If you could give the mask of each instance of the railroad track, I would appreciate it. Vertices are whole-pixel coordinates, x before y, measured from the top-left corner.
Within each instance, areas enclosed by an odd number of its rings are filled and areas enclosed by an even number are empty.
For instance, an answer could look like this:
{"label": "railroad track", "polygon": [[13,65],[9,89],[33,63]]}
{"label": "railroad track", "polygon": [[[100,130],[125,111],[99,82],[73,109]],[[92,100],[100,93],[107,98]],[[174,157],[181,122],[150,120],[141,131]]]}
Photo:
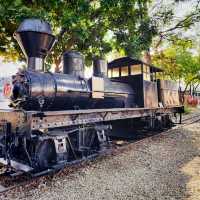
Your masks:
{"label": "railroad track", "polygon": [[174,128],[178,128],[186,126],[200,121],[200,114],[198,114],[200,113],[196,114],[190,117],[186,118],[185,117],[182,121],[182,124],[181,124]]}
{"label": "railroad track", "polygon": [[198,113],[196,114],[195,114],[186,118],[185,118],[181,121],[187,121],[200,116],[200,114]]}
{"label": "railroad track", "polygon": [[[160,134],[164,134],[167,133],[172,130],[181,128],[188,125],[195,123],[200,122],[200,115],[199,113],[195,115],[190,117],[186,118],[183,119],[181,124],[176,124],[176,126],[175,126],[170,129],[159,131],[158,130],[155,134],[155,131],[144,131],[140,130],[142,131],[138,134],[137,132],[137,137],[133,139],[128,140],[125,142],[123,143],[125,144],[139,142],[144,139],[148,138],[149,137],[155,137]],[[119,141],[119,146],[122,146],[121,141],[121,140],[115,140],[115,144],[118,141]]]}
{"label": "railroad track", "polygon": [[[171,130],[174,129],[178,129],[194,123],[200,122],[200,114],[196,114],[196,115],[186,118],[185,117],[182,121],[183,123],[165,131],[160,132],[156,132],[146,131],[140,133],[140,137],[134,138],[136,139],[124,140],[119,139],[117,140],[113,140],[112,142],[111,149],[99,155],[99,154],[94,155],[86,159],[84,159],[67,164],[64,168],[72,168],[68,171],[72,172],[79,167],[83,167],[83,166],[88,163],[83,161],[87,161],[94,160],[97,156],[101,156],[101,155],[105,156],[111,154],[111,155],[119,153],[124,151],[124,150],[129,148],[129,145],[140,143],[144,141],[145,139],[150,138],[158,137],[159,135],[167,133]],[[30,175],[31,174],[14,174],[11,176],[7,176],[7,174],[5,173],[0,174],[0,196],[5,193],[12,190],[14,191],[21,187],[28,186],[38,185],[39,182],[45,179],[45,181],[51,180],[51,178],[56,174],[52,172],[45,176],[44,177],[45,173],[35,177]],[[73,167],[76,166],[75,168]]]}
{"label": "railroad track", "polygon": [[[119,143],[119,145],[117,144],[119,146],[126,146],[130,144],[130,145],[134,143],[134,144],[139,143],[148,138],[151,138],[156,137],[162,134],[165,134],[171,131],[172,130],[179,129],[184,127],[195,123],[200,122],[200,114],[197,114],[191,117],[185,118],[183,119],[181,124],[178,124],[170,129],[165,130],[158,132],[154,133],[156,132],[151,131],[145,132],[141,134],[140,138],[135,139],[123,142],[125,143],[123,144]],[[117,141],[114,142],[117,143]]]}

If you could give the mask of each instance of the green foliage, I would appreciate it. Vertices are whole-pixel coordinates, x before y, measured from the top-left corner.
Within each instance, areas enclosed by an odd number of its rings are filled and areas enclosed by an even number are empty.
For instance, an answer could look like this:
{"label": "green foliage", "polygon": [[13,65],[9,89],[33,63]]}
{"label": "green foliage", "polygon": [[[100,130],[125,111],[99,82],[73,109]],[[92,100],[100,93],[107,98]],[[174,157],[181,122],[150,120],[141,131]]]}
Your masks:
{"label": "green foliage", "polygon": [[191,113],[192,111],[191,107],[187,106],[189,105],[184,105],[184,114],[186,115]]}
{"label": "green foliage", "polygon": [[148,15],[148,11],[147,6],[150,0],[91,0],[93,1],[85,0],[48,0],[0,0],[0,55],[9,60],[14,60],[18,59],[23,60],[24,58],[18,46],[12,36],[21,21],[25,18],[40,18],[48,21],[52,25],[54,33],[57,35],[58,41],[47,61],[48,67],[50,63],[54,63],[58,66],[61,61],[61,56],[64,51],[72,49],[78,50],[85,55],[87,64],[90,65],[93,55],[103,57],[114,48],[127,55],[139,56],[142,51],[148,49],[151,43],[152,38],[156,33],[156,28],[151,24],[151,20]]}
{"label": "green foliage", "polygon": [[176,37],[171,38],[171,42],[167,48],[159,52],[157,52],[153,55],[152,59],[154,64],[160,66],[165,70],[165,74],[169,76],[170,76],[171,79],[176,80],[183,80],[185,81],[187,87],[189,84],[193,84],[197,82],[200,82],[200,56],[194,56],[192,52],[193,44],[191,40],[181,39],[180,39]]}
{"label": "green foliage", "polygon": [[[153,1],[153,5],[151,6],[150,11],[151,21],[157,29],[157,33],[156,37],[154,37],[152,45],[153,46],[151,47],[156,49],[164,44],[170,40],[171,40],[171,38],[179,36],[184,37],[184,35],[190,35],[192,38],[191,33],[195,30],[197,26],[194,26],[199,23],[200,19],[200,2],[199,0],[197,1],[191,1],[191,3],[188,1]],[[180,11],[181,8],[185,8],[187,5],[187,8]],[[199,38],[197,32],[195,37]]]}

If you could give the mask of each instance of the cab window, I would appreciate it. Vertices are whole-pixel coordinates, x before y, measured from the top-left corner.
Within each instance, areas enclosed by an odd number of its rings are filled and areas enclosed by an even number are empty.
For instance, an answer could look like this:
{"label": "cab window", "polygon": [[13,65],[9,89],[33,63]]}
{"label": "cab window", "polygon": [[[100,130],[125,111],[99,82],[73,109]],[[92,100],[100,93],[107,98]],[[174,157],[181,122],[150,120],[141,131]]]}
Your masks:
{"label": "cab window", "polygon": [[151,81],[150,68],[149,66],[145,65],[143,65],[143,74],[144,80],[149,81]]}
{"label": "cab window", "polygon": [[111,78],[112,76],[112,69],[108,69],[108,77]]}
{"label": "cab window", "polygon": [[112,77],[119,77],[119,68],[113,68],[112,71]]}
{"label": "cab window", "polygon": [[144,73],[144,80],[149,81],[151,81],[151,78],[149,73]]}
{"label": "cab window", "polygon": [[135,75],[142,74],[142,72],[141,65],[139,64],[137,65],[132,65],[130,66],[131,70],[131,75]]}
{"label": "cab window", "polygon": [[151,74],[151,81],[156,81],[156,73],[154,72],[152,73]]}
{"label": "cab window", "polygon": [[121,67],[121,76],[128,76],[128,66],[123,66],[125,67]]}

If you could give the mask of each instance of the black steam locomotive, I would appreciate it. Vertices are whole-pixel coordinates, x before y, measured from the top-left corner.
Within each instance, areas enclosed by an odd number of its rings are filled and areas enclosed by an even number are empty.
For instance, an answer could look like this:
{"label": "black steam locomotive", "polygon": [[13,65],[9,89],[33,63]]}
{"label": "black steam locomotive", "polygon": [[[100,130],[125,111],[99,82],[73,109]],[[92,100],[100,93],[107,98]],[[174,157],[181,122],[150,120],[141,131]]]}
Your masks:
{"label": "black steam locomotive", "polygon": [[12,92],[10,97],[12,110],[0,110],[0,162],[19,170],[29,172],[37,172],[43,170],[47,170],[54,169],[72,161],[93,155],[98,152],[103,151],[108,147],[111,127],[129,127],[133,125],[140,125],[153,128],[158,127],[166,127],[170,125],[170,114],[180,113],[182,108],[179,104],[178,95],[178,90],[175,85],[165,81],[157,81],[156,74],[163,72],[159,68],[129,57],[117,59],[108,64],[105,60],[99,59],[94,59],[93,69],[93,76],[87,80],[84,76],[84,60],[82,55],[75,51],[69,51],[64,53],[63,58],[63,73],[52,73],[44,70],[44,61],[57,39],[52,34],[51,28],[49,24],[43,21],[36,19],[28,19],[23,21],[14,35],[20,46],[27,58],[27,69],[19,71],[12,79]]}

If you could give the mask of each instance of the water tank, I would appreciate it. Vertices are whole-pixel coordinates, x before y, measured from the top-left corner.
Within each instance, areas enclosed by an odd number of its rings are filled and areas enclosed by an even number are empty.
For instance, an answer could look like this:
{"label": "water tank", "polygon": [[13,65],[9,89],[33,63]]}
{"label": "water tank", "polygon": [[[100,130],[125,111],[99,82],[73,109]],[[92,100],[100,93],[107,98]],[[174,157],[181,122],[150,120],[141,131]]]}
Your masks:
{"label": "water tank", "polygon": [[63,54],[63,62],[64,64],[63,69],[63,73],[65,74],[69,74],[77,76],[84,77],[84,59],[81,53],[76,51],[68,51]]}

